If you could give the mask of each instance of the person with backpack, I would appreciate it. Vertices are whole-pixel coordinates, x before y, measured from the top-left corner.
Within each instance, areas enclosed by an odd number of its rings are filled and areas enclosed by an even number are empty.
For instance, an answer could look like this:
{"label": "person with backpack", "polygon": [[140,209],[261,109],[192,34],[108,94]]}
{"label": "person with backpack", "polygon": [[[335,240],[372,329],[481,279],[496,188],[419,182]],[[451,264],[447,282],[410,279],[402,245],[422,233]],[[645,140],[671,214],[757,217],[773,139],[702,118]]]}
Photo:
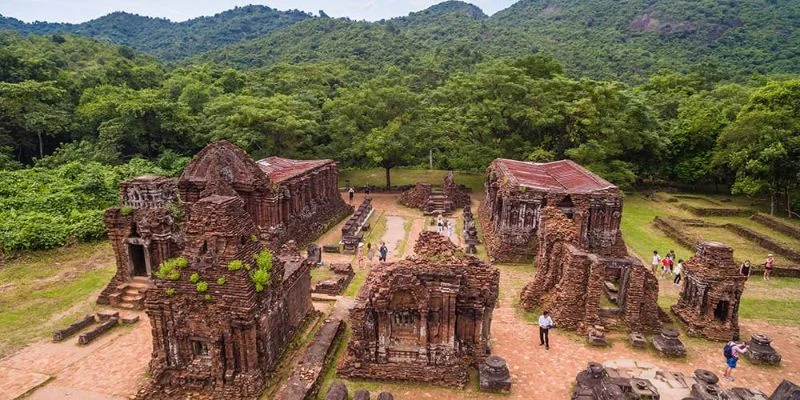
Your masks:
{"label": "person with backpack", "polygon": [[657,249],[653,251],[652,264],[652,271],[655,275],[656,274],[658,268],[661,263],[661,258],[658,254],[658,253]]}
{"label": "person with backpack", "polygon": [[748,349],[747,343],[738,344],[739,340],[739,335],[734,335],[731,341],[727,343],[723,349],[723,354],[726,359],[726,367],[724,375],[724,379],[728,381],[734,381],[735,379],[732,375],[733,371],[737,366],[739,355],[745,353]]}
{"label": "person with backpack", "polygon": [[387,261],[388,249],[385,243],[386,242],[381,242],[381,245],[379,249],[379,261],[381,262],[385,262]]}

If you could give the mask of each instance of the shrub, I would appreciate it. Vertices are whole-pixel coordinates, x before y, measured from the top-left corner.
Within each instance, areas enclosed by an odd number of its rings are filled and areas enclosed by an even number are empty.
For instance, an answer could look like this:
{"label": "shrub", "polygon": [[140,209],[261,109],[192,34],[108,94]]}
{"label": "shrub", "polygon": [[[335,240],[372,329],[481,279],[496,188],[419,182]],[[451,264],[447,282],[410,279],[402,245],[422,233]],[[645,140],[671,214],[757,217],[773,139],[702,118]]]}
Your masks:
{"label": "shrub", "polygon": [[131,207],[127,206],[123,206],[120,210],[120,214],[124,216],[129,216],[133,214],[133,210]]}
{"label": "shrub", "polygon": [[173,288],[167,288],[165,291],[168,296],[173,296],[175,292],[175,289]]}
{"label": "shrub", "polygon": [[161,263],[158,270],[155,274],[157,278],[161,279],[170,280],[179,280],[181,276],[180,269],[184,268],[188,263],[186,259],[182,257],[170,259]]}
{"label": "shrub", "polygon": [[267,250],[262,250],[261,252],[257,253],[255,257],[256,265],[257,269],[250,274],[251,280],[255,285],[256,292],[262,292],[270,280],[273,258],[272,253]]}
{"label": "shrub", "polygon": [[203,297],[204,301],[209,302],[213,300],[213,299],[212,295],[208,294],[205,294]]}
{"label": "shrub", "polygon": [[199,293],[203,293],[207,291],[208,289],[208,285],[207,283],[203,281],[199,281],[196,285],[196,289]]}
{"label": "shrub", "polygon": [[200,278],[198,273],[193,273],[190,277],[190,282],[193,283],[197,283],[199,282]]}
{"label": "shrub", "polygon": [[221,286],[225,284],[226,283],[226,279],[224,276],[219,278],[218,277],[217,284]]}
{"label": "shrub", "polygon": [[241,270],[244,264],[241,260],[234,260],[230,262],[229,262],[226,268],[230,271],[236,271]]}

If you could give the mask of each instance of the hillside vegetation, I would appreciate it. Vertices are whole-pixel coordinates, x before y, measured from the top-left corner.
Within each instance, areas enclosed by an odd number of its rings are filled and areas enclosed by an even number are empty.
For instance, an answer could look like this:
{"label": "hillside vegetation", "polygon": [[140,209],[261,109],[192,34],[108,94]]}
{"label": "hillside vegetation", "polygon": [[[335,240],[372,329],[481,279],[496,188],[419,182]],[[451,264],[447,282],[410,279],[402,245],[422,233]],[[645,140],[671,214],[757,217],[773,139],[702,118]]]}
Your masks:
{"label": "hillside vegetation", "polygon": [[25,23],[14,18],[0,17],[0,29],[11,29],[22,33],[47,34],[75,34],[100,40],[128,46],[134,49],[154,55],[168,61],[176,60],[231,44],[260,37],[311,17],[311,15],[300,11],[279,11],[265,6],[251,5],[244,7],[239,7],[208,17],[201,17],[177,23],[161,18],[153,18],[122,12],[116,12],[81,24],[51,23],[43,22]]}
{"label": "hillside vegetation", "polygon": [[488,18],[477,6],[458,1],[447,1],[410,15],[372,23],[314,16],[298,11],[279,11],[262,6],[247,6],[179,23],[124,13],[115,13],[80,24],[26,23],[10,18],[0,18],[0,28],[40,34],[73,33],[121,44],[173,61],[207,52],[199,58],[241,68],[269,66],[285,62],[355,60],[372,64],[387,64],[414,69],[430,61],[455,57],[452,68],[462,70],[478,60],[493,57],[518,57],[539,53],[553,55],[571,75],[639,83],[663,68],[688,72],[697,64],[707,64],[725,78],[745,79],[753,74],[800,73],[800,31],[796,22],[800,17],[800,0],[749,0],[522,0]]}

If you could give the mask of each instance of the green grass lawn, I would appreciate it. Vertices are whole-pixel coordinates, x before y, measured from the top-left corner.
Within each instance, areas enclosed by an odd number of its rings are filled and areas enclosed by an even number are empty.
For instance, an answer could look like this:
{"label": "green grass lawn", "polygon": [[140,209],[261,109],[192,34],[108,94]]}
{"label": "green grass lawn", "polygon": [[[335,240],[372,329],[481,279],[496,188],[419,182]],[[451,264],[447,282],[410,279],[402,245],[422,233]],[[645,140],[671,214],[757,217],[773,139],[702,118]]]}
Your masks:
{"label": "green grass lawn", "polygon": [[[411,185],[420,182],[426,182],[436,185],[440,185],[448,171],[444,170],[428,170],[414,169],[396,168],[391,170],[391,184],[394,186]],[[340,172],[339,185],[343,187],[349,182],[350,185],[359,186],[369,185],[379,187],[384,187],[386,182],[385,175],[385,170],[381,168],[373,168],[375,169],[357,170],[344,170]],[[454,174],[456,184],[462,184],[472,189],[473,193],[479,193],[483,191],[483,186],[485,177],[483,173],[457,172],[457,170]]]}
{"label": "green grass lawn", "polygon": [[686,248],[667,236],[659,230],[654,227],[651,223],[656,216],[668,216],[673,214],[674,203],[655,202],[637,194],[625,196],[621,227],[627,246],[644,261],[645,265],[649,267],[653,250],[658,250],[661,256],[670,250],[674,250],[679,258],[687,258],[694,253],[694,249]]}
{"label": "green grass lawn", "polygon": [[50,335],[52,331],[68,326],[80,317],[97,311],[94,295],[107,285],[115,271],[114,259],[108,242],[96,242],[76,245],[65,248],[27,253],[23,257],[9,261],[6,266],[0,269],[0,358],[32,342]]}

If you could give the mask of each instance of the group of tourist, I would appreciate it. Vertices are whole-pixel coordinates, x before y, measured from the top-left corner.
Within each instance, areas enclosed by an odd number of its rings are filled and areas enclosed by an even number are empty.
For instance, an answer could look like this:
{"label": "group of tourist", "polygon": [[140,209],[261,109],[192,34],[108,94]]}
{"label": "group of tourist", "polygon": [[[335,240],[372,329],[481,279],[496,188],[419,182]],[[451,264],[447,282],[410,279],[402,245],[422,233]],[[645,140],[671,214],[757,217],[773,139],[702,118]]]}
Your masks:
{"label": "group of tourist", "polygon": [[[363,269],[365,256],[364,247],[365,247],[363,242],[359,242],[357,249],[357,259],[358,267]],[[379,262],[386,262],[388,253],[388,249],[384,241],[382,241],[378,249],[379,257]],[[375,254],[374,249],[371,243],[366,243],[366,258],[371,264]]]}
{"label": "group of tourist", "polygon": [[652,260],[652,271],[654,275],[657,275],[660,269],[662,278],[672,278],[675,286],[679,285],[682,278],[682,274],[684,265],[684,259],[679,259],[676,261],[676,256],[674,250],[670,250],[664,258],[660,256],[657,250],[654,250]]}
{"label": "group of tourist", "polygon": [[[652,272],[657,275],[660,269],[662,278],[668,278],[672,275],[674,285],[679,285],[682,278],[682,274],[684,267],[684,260],[679,258],[676,263],[674,250],[670,250],[664,258],[660,256],[657,250],[654,249],[652,259]],[[763,280],[770,280],[771,273],[774,268],[775,259],[773,254],[768,254],[766,261],[763,265],[764,269]],[[752,268],[750,260],[746,260],[739,268],[739,273],[744,277],[749,278],[752,272]]]}
{"label": "group of tourist", "polygon": [[436,222],[437,232],[448,237],[448,238],[452,239],[453,232],[454,228],[454,223],[450,222],[441,215],[443,214],[438,214]]}
{"label": "group of tourist", "polygon": [[[351,186],[347,191],[349,204],[353,204],[354,199],[355,195],[355,189]],[[368,185],[364,187],[364,192],[365,198],[370,198],[370,188]]]}

